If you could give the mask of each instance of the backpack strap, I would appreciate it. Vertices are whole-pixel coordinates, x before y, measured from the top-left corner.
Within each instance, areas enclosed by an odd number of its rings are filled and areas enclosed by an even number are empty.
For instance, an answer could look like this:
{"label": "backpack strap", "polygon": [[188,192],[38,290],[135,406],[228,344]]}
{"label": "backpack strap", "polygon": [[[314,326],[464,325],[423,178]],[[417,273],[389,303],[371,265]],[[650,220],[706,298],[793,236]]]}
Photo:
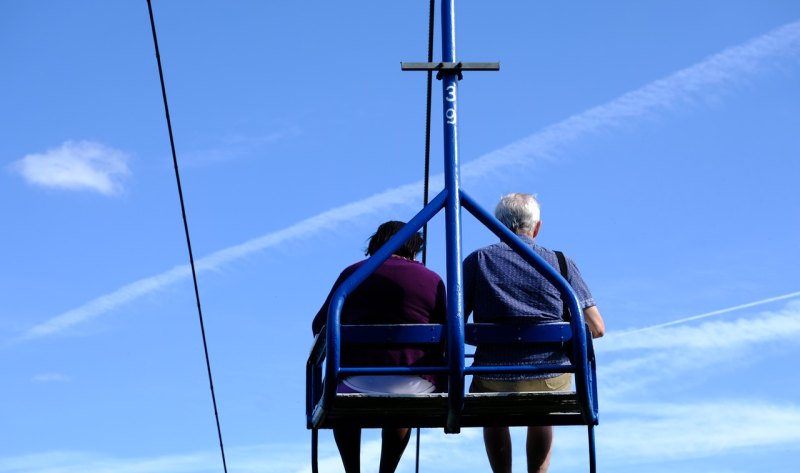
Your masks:
{"label": "backpack strap", "polygon": [[[558,262],[559,269],[561,274],[564,279],[568,281],[568,269],[566,259],[562,251],[555,251]],[[563,311],[563,318],[566,322],[570,320],[570,316],[569,305],[567,301],[567,298],[562,295]]]}

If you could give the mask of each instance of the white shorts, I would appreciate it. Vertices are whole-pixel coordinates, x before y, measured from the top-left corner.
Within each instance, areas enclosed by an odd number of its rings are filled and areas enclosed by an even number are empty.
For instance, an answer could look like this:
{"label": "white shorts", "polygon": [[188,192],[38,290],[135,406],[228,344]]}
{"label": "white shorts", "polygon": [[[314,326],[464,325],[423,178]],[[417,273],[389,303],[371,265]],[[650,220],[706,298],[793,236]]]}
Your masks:
{"label": "white shorts", "polygon": [[343,384],[354,391],[364,393],[381,393],[410,394],[427,393],[434,392],[436,388],[434,384],[427,380],[418,376],[412,375],[388,375],[384,376],[352,376],[347,378],[342,381]]}

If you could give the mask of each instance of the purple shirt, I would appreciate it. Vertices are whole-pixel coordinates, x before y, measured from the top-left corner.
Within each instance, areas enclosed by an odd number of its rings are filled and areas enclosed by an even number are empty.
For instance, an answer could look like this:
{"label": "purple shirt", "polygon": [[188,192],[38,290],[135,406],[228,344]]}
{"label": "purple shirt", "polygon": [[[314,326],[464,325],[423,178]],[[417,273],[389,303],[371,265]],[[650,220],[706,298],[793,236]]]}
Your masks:
{"label": "purple shirt", "polygon": [[[341,316],[341,323],[345,325],[366,324],[444,324],[446,320],[446,308],[445,285],[438,275],[418,262],[392,256],[363,281],[345,300]],[[442,347],[431,345],[409,345],[399,348],[369,347],[344,347],[341,356],[341,366],[427,366],[444,364]],[[324,304],[316,315],[312,324],[313,334],[319,333],[327,322],[327,312],[333,294],[340,284],[367,260],[363,260],[345,269],[335,282]],[[433,377],[424,376],[433,382]]]}

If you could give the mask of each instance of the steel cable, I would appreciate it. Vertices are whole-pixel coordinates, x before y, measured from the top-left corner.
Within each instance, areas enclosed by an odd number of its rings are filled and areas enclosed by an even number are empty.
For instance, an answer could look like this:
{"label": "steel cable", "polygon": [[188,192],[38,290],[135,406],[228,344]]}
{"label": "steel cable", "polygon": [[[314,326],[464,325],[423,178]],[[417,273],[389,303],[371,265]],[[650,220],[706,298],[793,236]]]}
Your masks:
{"label": "steel cable", "polygon": [[[426,105],[425,144],[423,206],[427,206],[429,199],[430,152],[431,115],[432,93],[432,71],[428,70],[427,75]],[[434,30],[435,8],[435,0],[430,0],[429,5],[427,62],[433,62]],[[419,473],[421,431],[419,427],[416,430],[416,451],[415,472]],[[428,223],[426,222],[423,227],[423,241],[425,242],[422,253],[422,262],[424,266],[427,262]]]}
{"label": "steel cable", "polygon": [[210,387],[218,437],[224,472],[227,473],[227,469],[221,429],[214,387],[210,361],[204,325],[196,269],[193,254],[182,188],[169,109],[162,65],[160,55],[151,0],[147,0],[149,14],[158,68],[164,106],[173,162],[184,228],[190,263],[201,332],[207,370]]}

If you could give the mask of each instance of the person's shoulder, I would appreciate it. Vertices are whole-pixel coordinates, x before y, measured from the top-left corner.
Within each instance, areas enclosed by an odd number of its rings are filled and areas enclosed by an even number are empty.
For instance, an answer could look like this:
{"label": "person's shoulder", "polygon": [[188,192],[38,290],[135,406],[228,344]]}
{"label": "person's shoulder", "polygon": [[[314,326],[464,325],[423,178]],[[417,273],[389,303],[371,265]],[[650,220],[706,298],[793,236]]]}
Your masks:
{"label": "person's shoulder", "polygon": [[429,279],[436,284],[443,283],[443,279],[442,278],[438,273],[423,266]]}
{"label": "person's shoulder", "polygon": [[395,277],[410,281],[410,280],[423,281],[433,284],[438,284],[442,279],[440,275],[427,267],[419,261],[396,258],[390,258],[392,261],[387,265],[387,269]]}
{"label": "person's shoulder", "polygon": [[532,249],[540,254],[547,254],[555,256],[557,250],[553,250],[547,247],[545,247],[534,242],[533,244],[532,242]]}
{"label": "person's shoulder", "polygon": [[366,259],[359,261],[348,266],[341,271],[340,276],[341,277],[349,275],[353,273],[367,261]]}
{"label": "person's shoulder", "polygon": [[345,267],[345,271],[352,270],[350,271],[355,270],[357,269],[366,263],[367,259],[363,259],[361,260],[356,262],[350,265],[346,268]]}
{"label": "person's shoulder", "polygon": [[576,275],[580,276],[580,271],[578,266],[574,260],[570,255],[563,251],[559,250],[553,250],[539,246],[540,254],[544,254],[546,253],[551,254],[553,259],[556,260],[557,258],[557,253],[561,253],[564,257],[570,276]]}
{"label": "person's shoulder", "polygon": [[499,242],[487,245],[472,251],[467,257],[475,257],[502,250],[508,248],[508,245],[502,242]]}
{"label": "person's shoulder", "polygon": [[555,256],[557,253],[561,253],[563,256],[568,265],[573,266],[575,266],[575,263],[573,259],[567,252],[560,250],[553,250],[548,248],[540,247],[543,252],[546,252],[551,254]]}
{"label": "person's shoulder", "polygon": [[420,273],[425,274],[432,278],[441,279],[440,275],[434,271],[427,267],[419,261],[407,261],[409,267],[413,268],[412,270]]}

